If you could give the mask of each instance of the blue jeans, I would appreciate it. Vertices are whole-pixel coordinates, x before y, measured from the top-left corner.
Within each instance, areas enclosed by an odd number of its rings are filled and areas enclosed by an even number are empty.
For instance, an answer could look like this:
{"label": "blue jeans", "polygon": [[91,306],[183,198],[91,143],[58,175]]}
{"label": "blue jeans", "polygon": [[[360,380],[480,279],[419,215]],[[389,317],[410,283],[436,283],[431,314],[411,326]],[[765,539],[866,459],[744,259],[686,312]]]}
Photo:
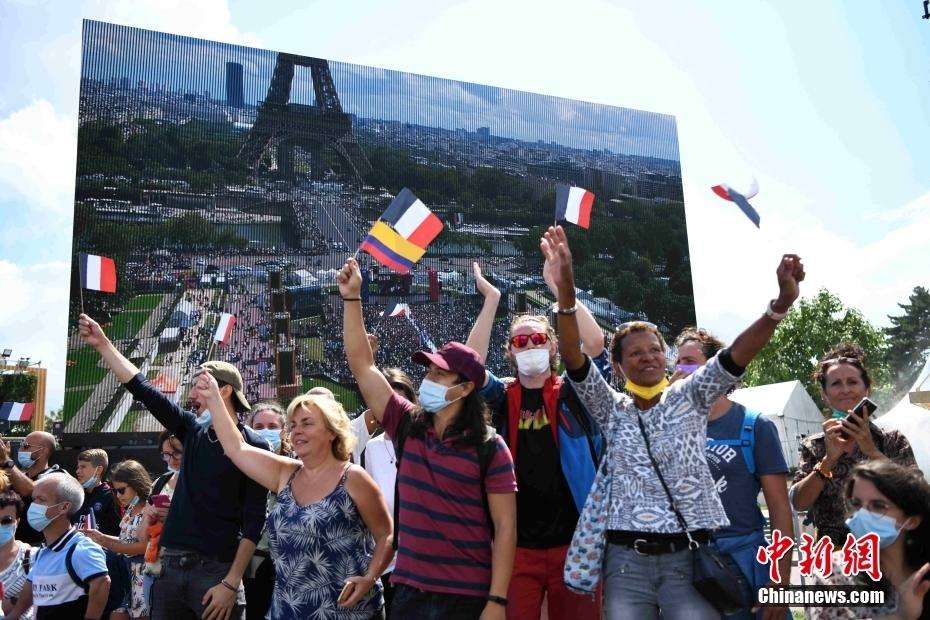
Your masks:
{"label": "blue jeans", "polygon": [[716,610],[692,585],[692,559],[690,550],[658,555],[641,555],[632,549],[620,545],[608,544],[605,563],[604,580],[604,608],[607,620],[646,619],[658,619],[660,612],[663,620],[717,620],[722,617]]}
{"label": "blue jeans", "polygon": [[423,591],[413,587],[402,584],[396,584],[392,600],[390,620],[475,620],[479,618],[487,602],[483,597]]}

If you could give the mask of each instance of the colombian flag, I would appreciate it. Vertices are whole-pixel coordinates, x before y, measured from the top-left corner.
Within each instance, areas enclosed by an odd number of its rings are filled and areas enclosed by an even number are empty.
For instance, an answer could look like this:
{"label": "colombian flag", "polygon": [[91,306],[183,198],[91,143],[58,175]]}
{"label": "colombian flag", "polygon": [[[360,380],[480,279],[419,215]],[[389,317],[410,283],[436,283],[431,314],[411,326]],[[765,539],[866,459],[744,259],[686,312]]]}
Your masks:
{"label": "colombian flag", "polygon": [[391,203],[380,219],[376,222],[359,249],[368,253],[382,264],[399,273],[408,273],[416,262],[424,255],[427,247],[443,229],[443,222],[434,214],[408,189],[404,188]]}

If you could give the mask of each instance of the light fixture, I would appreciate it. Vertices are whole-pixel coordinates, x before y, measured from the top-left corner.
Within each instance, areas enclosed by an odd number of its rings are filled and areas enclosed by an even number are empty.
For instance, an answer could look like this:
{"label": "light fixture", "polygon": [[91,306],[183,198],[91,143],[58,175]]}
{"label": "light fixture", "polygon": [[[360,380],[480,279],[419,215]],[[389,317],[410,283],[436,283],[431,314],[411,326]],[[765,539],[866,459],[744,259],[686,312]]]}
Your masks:
{"label": "light fixture", "polygon": [[2,353],[2,357],[4,360],[9,358],[12,354],[12,349],[8,348],[5,348]]}

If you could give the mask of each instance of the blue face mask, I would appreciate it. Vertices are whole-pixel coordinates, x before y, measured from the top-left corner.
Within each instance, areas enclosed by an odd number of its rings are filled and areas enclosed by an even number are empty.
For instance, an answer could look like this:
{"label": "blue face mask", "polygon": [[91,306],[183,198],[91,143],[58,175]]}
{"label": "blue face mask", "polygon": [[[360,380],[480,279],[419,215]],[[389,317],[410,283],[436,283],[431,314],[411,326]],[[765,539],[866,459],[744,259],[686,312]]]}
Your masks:
{"label": "blue face mask", "polygon": [[280,448],[281,444],[281,429],[275,429],[267,428],[265,429],[260,429],[256,431],[259,435],[269,443],[273,451],[277,452]]}
{"label": "blue face mask", "polygon": [[891,517],[874,513],[864,508],[860,508],[851,517],[846,520],[846,524],[852,534],[858,538],[869,533],[875,533],[879,538],[879,548],[886,548],[895,542],[903,528],[904,524],[899,528],[895,520]]}
{"label": "blue face mask", "polygon": [[418,393],[419,404],[427,411],[434,413],[439,411],[457,400],[447,401],[446,396],[447,392],[450,388],[446,386],[425,378],[421,384]]}
{"label": "blue face mask", "polygon": [[46,513],[48,509],[59,505],[61,503],[49,506],[34,503],[29,506],[27,513],[27,521],[32,528],[39,532],[44,531],[53,521],[65,513],[61,513],[51,518],[47,517]]}
{"label": "blue face mask", "polygon": [[34,463],[35,465],[36,460],[32,458],[32,452],[27,452],[19,451],[17,457],[18,463],[22,469],[26,469],[30,468]]}
{"label": "blue face mask", "polygon": [[4,545],[11,540],[12,540],[15,534],[16,526],[14,523],[9,525],[0,525],[0,546]]}
{"label": "blue face mask", "polygon": [[197,422],[200,426],[207,427],[212,423],[212,413],[208,410],[204,410],[197,419]]}
{"label": "blue face mask", "polygon": [[167,465],[167,470],[172,473],[175,474],[179,473],[179,469],[174,468],[169,465],[168,467]]}
{"label": "blue face mask", "polygon": [[85,490],[91,490],[97,486],[100,482],[100,480],[95,474],[83,482],[82,485]]}

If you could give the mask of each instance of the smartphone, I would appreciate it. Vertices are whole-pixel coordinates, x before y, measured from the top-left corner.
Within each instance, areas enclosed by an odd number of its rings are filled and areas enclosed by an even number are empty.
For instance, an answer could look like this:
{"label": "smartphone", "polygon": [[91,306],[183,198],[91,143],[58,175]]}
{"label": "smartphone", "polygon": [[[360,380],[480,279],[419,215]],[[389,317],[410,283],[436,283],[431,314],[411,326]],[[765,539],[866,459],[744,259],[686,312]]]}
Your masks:
{"label": "smartphone", "polygon": [[352,581],[347,581],[341,591],[337,600],[337,604],[343,602],[348,599],[354,589],[355,585]]}
{"label": "smartphone", "polygon": [[867,419],[871,417],[877,409],[877,405],[867,397],[864,397],[855,407],[850,415],[855,415],[862,419]]}
{"label": "smartphone", "polygon": [[152,505],[157,508],[164,508],[170,506],[170,497],[164,494],[159,494],[150,497],[148,502]]}

